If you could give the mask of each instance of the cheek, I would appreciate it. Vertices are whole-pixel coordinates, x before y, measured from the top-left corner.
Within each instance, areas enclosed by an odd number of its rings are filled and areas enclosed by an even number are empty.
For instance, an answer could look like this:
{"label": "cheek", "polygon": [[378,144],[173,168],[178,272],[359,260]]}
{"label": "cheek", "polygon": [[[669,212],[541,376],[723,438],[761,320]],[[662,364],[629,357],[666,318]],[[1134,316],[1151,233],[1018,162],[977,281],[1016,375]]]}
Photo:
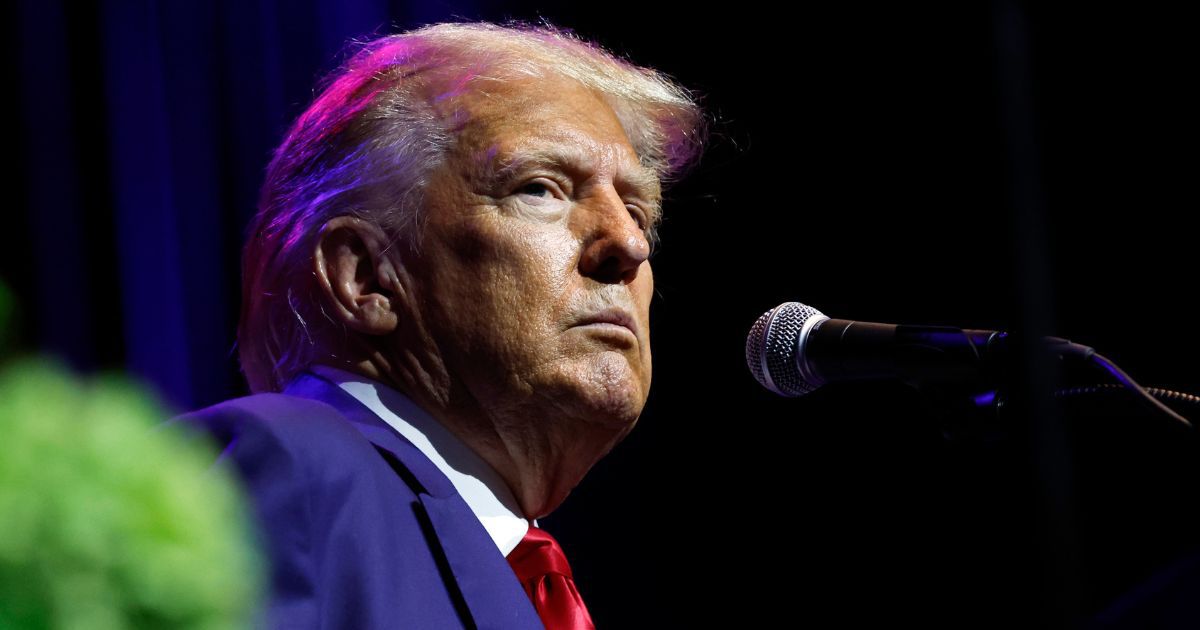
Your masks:
{"label": "cheek", "polygon": [[635,296],[639,301],[639,305],[643,307],[648,316],[648,308],[653,296],[654,288],[654,278],[652,268],[649,261],[644,261],[641,265],[638,271],[638,276],[633,289]]}
{"label": "cheek", "polygon": [[515,221],[502,223],[488,244],[489,252],[486,260],[481,261],[484,273],[490,276],[494,288],[511,307],[511,312],[532,325],[560,325],[559,318],[572,284],[572,270],[577,263],[577,243],[567,230],[553,225],[539,225],[531,226]]}
{"label": "cheek", "polygon": [[641,264],[637,278],[633,284],[631,290],[635,303],[640,311],[639,315],[642,319],[648,339],[649,331],[650,307],[654,293],[654,281],[652,271],[648,261]]}
{"label": "cheek", "polygon": [[446,254],[434,291],[452,293],[455,306],[476,329],[513,341],[522,340],[527,344],[557,333],[563,315],[562,308],[571,286],[571,269],[576,265],[578,246],[570,232],[558,225],[537,225],[514,218],[493,216],[481,218],[446,235],[443,241]]}

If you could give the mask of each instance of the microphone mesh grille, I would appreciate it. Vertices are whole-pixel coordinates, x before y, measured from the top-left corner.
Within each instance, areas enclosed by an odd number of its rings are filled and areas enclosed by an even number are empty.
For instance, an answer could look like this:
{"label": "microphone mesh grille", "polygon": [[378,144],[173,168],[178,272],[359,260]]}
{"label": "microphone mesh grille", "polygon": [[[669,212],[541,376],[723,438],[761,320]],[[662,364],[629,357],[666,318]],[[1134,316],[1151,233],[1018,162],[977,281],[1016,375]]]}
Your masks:
{"label": "microphone mesh grille", "polygon": [[806,321],[815,316],[823,316],[818,310],[798,302],[788,302],[775,307],[758,318],[747,337],[746,356],[748,367],[758,382],[775,393],[786,396],[799,396],[812,392],[817,386],[806,381],[801,374],[797,364],[798,338]]}

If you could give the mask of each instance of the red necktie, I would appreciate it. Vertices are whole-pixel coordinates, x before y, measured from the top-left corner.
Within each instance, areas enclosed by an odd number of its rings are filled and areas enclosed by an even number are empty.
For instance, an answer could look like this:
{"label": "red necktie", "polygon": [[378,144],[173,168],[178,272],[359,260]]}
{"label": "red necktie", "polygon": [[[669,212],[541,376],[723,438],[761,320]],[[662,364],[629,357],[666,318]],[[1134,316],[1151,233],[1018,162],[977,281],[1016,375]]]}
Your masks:
{"label": "red necktie", "polygon": [[594,624],[575,586],[571,570],[562,550],[555,539],[542,529],[531,526],[523,539],[507,558],[547,630],[594,630]]}

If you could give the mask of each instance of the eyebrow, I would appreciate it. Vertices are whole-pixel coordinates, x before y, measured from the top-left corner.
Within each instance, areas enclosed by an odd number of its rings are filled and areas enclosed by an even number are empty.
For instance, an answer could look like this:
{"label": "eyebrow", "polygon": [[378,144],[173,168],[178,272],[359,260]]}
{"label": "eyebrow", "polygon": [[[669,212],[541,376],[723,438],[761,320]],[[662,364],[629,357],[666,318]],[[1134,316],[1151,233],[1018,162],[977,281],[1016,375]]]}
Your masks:
{"label": "eyebrow", "polygon": [[[523,171],[538,167],[556,169],[574,173],[585,171],[593,161],[583,149],[567,146],[554,146],[545,148],[523,149],[511,155],[496,156],[496,149],[492,148],[481,159],[481,172],[483,181],[492,189]],[[651,169],[640,164],[632,168],[621,168],[615,178],[634,190],[637,195],[650,205],[651,223],[657,224],[661,216],[661,183],[656,173]]]}

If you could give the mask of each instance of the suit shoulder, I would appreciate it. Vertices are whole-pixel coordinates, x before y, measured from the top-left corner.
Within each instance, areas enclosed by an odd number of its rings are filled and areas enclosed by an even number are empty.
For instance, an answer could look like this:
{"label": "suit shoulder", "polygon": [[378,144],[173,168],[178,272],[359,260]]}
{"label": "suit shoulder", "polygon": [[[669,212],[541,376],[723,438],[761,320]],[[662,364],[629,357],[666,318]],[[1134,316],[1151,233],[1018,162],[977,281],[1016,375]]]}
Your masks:
{"label": "suit shoulder", "polygon": [[266,445],[297,454],[318,454],[328,457],[344,451],[360,454],[365,450],[372,450],[369,443],[336,408],[322,401],[279,393],[263,393],[227,400],[202,409],[180,415],[166,422],[183,430],[207,434],[223,450],[240,443],[240,448],[256,445]]}

